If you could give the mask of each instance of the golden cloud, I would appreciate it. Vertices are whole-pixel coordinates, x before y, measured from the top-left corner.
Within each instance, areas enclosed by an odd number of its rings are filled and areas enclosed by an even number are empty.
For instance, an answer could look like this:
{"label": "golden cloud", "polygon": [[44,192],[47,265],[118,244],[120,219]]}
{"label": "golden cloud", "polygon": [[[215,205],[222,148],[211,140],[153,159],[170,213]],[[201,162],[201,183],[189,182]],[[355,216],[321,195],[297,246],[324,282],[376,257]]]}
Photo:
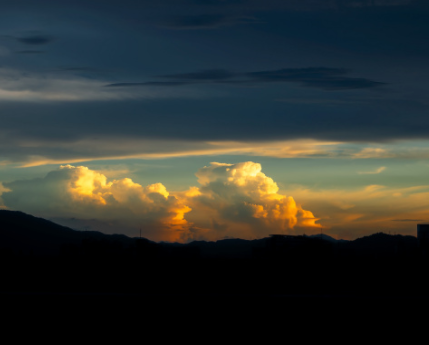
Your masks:
{"label": "golden cloud", "polygon": [[220,235],[231,237],[251,238],[267,236],[271,233],[296,233],[297,229],[310,231],[321,228],[312,212],[305,210],[290,196],[279,194],[277,184],[269,177],[262,173],[260,163],[246,162],[234,164],[229,164],[213,162],[210,166],[202,168],[196,174],[200,187],[182,194],[187,204],[193,209],[187,217],[191,222],[198,225],[199,230],[187,233],[193,238],[199,238],[201,231],[205,238],[214,239]]}
{"label": "golden cloud", "polygon": [[424,221],[429,221],[429,186],[417,186],[400,188],[378,185],[369,185],[367,186],[349,190],[326,189],[319,190],[303,188],[296,188],[290,191],[294,196],[303,202],[315,212],[324,215],[322,218],[324,227],[329,234],[337,238],[352,239],[378,232],[394,232],[416,236],[416,222],[397,221],[405,219]]}
{"label": "golden cloud", "polygon": [[113,222],[126,229],[142,227],[146,236],[154,240],[177,241],[186,241],[194,239],[208,239],[215,240],[225,237],[257,238],[264,237],[271,233],[294,233],[298,228],[310,231],[319,227],[312,212],[305,210],[290,196],[279,194],[277,184],[262,172],[260,163],[244,162],[235,164],[213,163],[208,167],[204,167],[196,173],[200,186],[178,193],[170,193],[162,183],[155,183],[144,187],[128,178],[109,181],[105,175],[83,166],[64,165],[49,173],[44,178],[31,180],[10,182],[5,185],[10,190],[3,192],[5,202],[8,207],[41,216],[50,217],[73,217],[90,220],[95,219],[105,222]]}
{"label": "golden cloud", "polygon": [[[45,178],[26,181],[17,181],[6,184],[11,191],[4,194],[6,204],[12,208],[43,216],[75,217],[85,219],[95,218],[103,221],[116,220],[126,228],[142,226],[155,232],[157,240],[175,241],[180,239],[182,232],[189,228],[184,216],[191,209],[180,202],[176,197],[169,194],[164,185],[157,183],[144,187],[128,178],[108,182],[105,175],[82,166],[76,167],[69,165],[64,165],[57,170],[50,172]],[[117,231],[121,231],[120,227]]]}
{"label": "golden cloud", "polygon": [[2,198],[2,194],[5,192],[9,192],[10,190],[4,187],[2,183],[0,183],[0,209],[6,208],[6,206],[5,206]]}
{"label": "golden cloud", "polygon": [[[79,162],[111,159],[115,160],[124,159],[161,159],[179,157],[221,155],[234,155],[263,156],[281,158],[326,157],[336,157],[337,153],[339,142],[311,140],[293,140],[269,142],[249,142],[223,141],[197,142],[154,140],[123,140],[119,142],[111,139],[100,144],[100,140],[95,141],[88,139],[70,143],[56,143],[58,148],[75,152],[72,159],[68,153],[66,158],[51,158],[41,155],[34,155],[25,157],[25,161],[21,162],[21,167],[31,167],[50,164],[79,163]],[[52,142],[26,142],[25,145],[48,151]],[[98,148],[93,151],[93,156],[84,156],[79,152],[87,152],[86,147]],[[150,148],[149,152],[145,152],[145,148]],[[158,148],[154,153],[151,148]],[[4,164],[13,164],[13,162],[7,162]]]}

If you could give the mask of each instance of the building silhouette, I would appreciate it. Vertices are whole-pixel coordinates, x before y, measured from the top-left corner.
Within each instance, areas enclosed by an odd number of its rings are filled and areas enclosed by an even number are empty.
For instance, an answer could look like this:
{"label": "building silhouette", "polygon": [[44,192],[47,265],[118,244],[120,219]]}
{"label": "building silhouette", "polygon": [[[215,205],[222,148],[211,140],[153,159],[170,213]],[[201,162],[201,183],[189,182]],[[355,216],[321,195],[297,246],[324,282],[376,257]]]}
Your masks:
{"label": "building silhouette", "polygon": [[428,256],[429,250],[429,224],[417,224],[417,236],[418,244],[422,254],[425,256]]}

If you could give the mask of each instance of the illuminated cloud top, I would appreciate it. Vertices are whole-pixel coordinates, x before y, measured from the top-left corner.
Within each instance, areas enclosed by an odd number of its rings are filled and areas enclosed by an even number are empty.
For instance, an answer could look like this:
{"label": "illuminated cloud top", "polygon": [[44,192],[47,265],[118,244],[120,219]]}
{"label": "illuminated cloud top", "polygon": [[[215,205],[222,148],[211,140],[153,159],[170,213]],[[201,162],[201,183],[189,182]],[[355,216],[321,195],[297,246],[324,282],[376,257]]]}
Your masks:
{"label": "illuminated cloud top", "polygon": [[[83,220],[98,219],[115,224],[116,230],[135,235],[137,229],[142,228],[144,235],[154,240],[187,241],[194,239],[208,239],[215,240],[227,237],[258,238],[266,236],[272,232],[295,233],[297,229],[311,231],[318,228],[317,220],[310,211],[305,210],[290,197],[278,193],[278,185],[261,171],[261,164],[250,162],[234,164],[212,163],[210,167],[205,167],[196,172],[201,187],[191,187],[188,191],[179,193],[169,193],[163,184],[157,183],[144,187],[128,178],[108,182],[106,176],[82,166],[78,167],[67,165],[50,172],[42,179],[25,180],[6,183],[2,196],[6,207],[48,217],[79,218]],[[100,228],[108,232],[110,228]]]}

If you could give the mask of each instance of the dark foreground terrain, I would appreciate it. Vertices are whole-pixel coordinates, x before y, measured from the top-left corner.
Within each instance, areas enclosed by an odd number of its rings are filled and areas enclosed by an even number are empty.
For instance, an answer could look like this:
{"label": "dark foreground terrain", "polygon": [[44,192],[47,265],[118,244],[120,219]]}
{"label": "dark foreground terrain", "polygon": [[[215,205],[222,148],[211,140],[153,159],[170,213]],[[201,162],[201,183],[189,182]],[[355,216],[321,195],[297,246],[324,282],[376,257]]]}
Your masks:
{"label": "dark foreground terrain", "polygon": [[328,237],[276,236],[253,241],[237,240],[226,240],[215,242],[193,242],[185,245],[161,243],[155,243],[145,239],[134,239],[123,236],[110,236],[95,232],[75,231],[20,212],[0,211],[0,259],[2,264],[0,296],[82,296],[102,298],[106,296],[122,296],[150,300],[205,297],[234,297],[239,299],[282,298],[297,300],[364,299],[426,299],[429,291],[429,262],[425,247],[414,237],[408,236],[377,234],[352,241],[336,241]]}

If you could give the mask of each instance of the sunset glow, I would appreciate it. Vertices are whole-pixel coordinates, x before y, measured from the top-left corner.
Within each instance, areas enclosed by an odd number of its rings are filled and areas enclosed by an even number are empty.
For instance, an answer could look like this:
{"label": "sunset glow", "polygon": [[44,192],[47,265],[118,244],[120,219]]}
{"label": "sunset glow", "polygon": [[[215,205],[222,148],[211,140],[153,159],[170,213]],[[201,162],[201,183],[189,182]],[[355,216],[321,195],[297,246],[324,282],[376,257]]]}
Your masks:
{"label": "sunset glow", "polygon": [[428,16],[429,6],[422,0],[257,1],[221,1],[177,0],[105,2],[97,4],[93,0],[65,2],[23,0],[18,7],[9,1],[0,1],[0,166],[0,209],[22,211],[76,229],[141,236],[155,241],[188,242],[199,240],[215,241],[228,238],[255,239],[275,234],[307,235],[324,234],[340,239],[353,239],[381,231],[415,236],[416,223],[429,222],[429,103],[427,99]]}

